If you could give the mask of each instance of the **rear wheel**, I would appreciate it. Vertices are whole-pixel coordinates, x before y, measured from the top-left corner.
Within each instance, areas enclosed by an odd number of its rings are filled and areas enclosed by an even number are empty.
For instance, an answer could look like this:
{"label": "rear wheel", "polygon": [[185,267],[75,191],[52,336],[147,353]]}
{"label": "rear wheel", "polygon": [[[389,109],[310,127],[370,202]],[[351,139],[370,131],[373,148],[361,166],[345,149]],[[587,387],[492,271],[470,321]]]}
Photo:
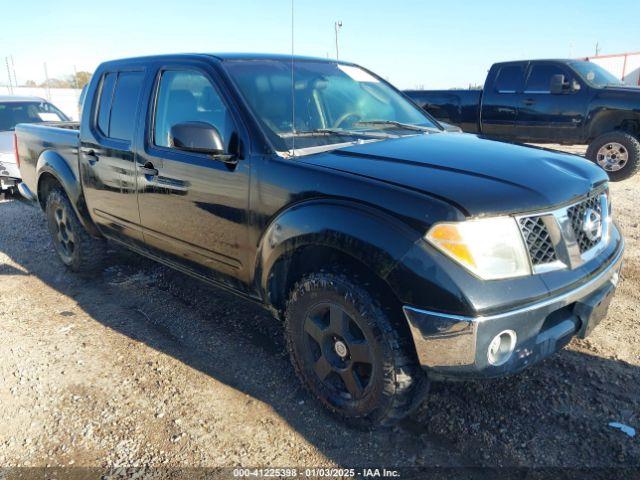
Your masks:
{"label": "rear wheel", "polygon": [[628,133],[619,131],[604,134],[597,138],[589,145],[586,156],[606,171],[612,181],[616,181],[623,180],[632,176],[640,169],[640,142],[632,135]]}
{"label": "rear wheel", "polygon": [[366,428],[381,425],[392,425],[408,414],[418,405],[426,390],[427,380],[407,342],[392,325],[388,315],[371,295],[346,276],[323,273],[315,273],[307,276],[295,285],[288,302],[286,313],[286,327],[287,341],[293,365],[301,381],[325,406],[353,425]]}
{"label": "rear wheel", "polygon": [[80,222],[66,194],[59,188],[53,188],[47,197],[45,210],[48,226],[54,247],[61,261],[71,270],[77,272],[93,271],[100,267],[106,252],[106,242],[101,239],[97,239],[88,234]]}

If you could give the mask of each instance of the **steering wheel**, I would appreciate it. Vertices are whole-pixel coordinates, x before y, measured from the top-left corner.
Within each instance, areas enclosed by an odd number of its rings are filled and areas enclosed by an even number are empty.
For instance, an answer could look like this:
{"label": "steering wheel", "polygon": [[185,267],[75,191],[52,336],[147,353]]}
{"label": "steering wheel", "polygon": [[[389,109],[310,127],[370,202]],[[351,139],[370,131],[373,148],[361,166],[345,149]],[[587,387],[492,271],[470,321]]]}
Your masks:
{"label": "steering wheel", "polygon": [[332,128],[340,128],[348,119],[353,118],[354,120],[350,123],[352,124],[362,119],[362,116],[357,113],[353,112],[347,112],[342,115],[333,123]]}

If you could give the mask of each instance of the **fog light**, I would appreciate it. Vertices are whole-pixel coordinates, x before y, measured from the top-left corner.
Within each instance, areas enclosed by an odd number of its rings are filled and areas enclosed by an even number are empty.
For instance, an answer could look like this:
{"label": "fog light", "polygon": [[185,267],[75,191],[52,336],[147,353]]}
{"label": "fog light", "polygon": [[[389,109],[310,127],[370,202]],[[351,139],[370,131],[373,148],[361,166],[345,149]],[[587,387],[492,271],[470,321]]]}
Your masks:
{"label": "fog light", "polygon": [[488,360],[491,365],[498,366],[502,365],[508,361],[514,351],[516,344],[516,333],[512,330],[505,330],[496,335],[489,344],[488,353]]}

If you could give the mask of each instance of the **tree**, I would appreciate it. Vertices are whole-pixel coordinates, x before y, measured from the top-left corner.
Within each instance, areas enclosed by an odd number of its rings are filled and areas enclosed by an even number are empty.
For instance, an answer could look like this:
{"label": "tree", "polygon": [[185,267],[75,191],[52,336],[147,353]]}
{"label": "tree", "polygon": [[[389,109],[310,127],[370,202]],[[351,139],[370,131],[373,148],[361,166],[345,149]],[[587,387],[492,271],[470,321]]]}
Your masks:
{"label": "tree", "polygon": [[41,87],[58,88],[83,88],[90,81],[92,74],[83,70],[72,75],[67,76],[61,79],[59,78],[52,78],[48,80],[48,84],[46,81],[41,83],[39,86]]}
{"label": "tree", "polygon": [[32,80],[28,80],[25,82],[25,86],[30,87],[36,87],[36,82]]}
{"label": "tree", "polygon": [[85,71],[80,71],[76,73],[75,78],[76,88],[82,88],[87,84],[88,84],[92,76],[92,73]]}

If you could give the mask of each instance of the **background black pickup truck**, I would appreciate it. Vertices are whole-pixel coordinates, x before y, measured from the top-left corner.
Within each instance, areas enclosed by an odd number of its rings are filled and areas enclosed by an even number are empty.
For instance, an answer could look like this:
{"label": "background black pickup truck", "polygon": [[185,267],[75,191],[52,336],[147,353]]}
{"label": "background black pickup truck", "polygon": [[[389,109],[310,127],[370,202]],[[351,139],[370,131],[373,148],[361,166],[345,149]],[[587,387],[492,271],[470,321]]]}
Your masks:
{"label": "background black pickup truck", "polygon": [[80,124],[16,126],[16,148],[23,180],[19,192],[42,205],[59,259],[73,271],[93,270],[106,258],[105,238],[162,263],[260,304],[282,319],[292,362],[301,380],[326,407],[359,425],[392,424],[418,405],[430,377],[491,377],[516,372],[555,352],[576,335],[585,336],[604,317],[617,281],[624,243],[611,217],[606,174],[586,159],[449,132],[380,77],[353,64],[309,57],[239,55],[175,55],[106,62],[98,68],[89,85]]}
{"label": "background black pickup truck", "polygon": [[483,90],[405,91],[407,95],[439,120],[460,126],[465,132],[482,134],[492,138],[535,143],[590,144],[586,156],[605,169],[613,181],[631,177],[640,167],[640,88],[625,86],[611,74],[594,63],[576,60],[533,60],[497,63],[492,66],[487,76]]}

